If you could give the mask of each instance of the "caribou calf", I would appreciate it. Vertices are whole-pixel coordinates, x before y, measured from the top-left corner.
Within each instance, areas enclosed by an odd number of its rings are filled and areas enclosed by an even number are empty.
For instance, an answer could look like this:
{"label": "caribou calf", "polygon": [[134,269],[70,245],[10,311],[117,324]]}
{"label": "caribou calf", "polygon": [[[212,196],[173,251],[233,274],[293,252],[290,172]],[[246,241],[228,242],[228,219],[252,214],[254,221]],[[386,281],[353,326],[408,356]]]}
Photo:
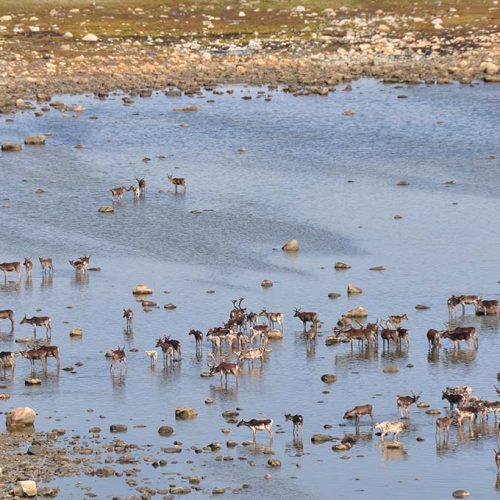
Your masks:
{"label": "caribou calf", "polygon": [[29,360],[31,364],[31,369],[33,373],[35,370],[35,366],[34,364],[37,360],[41,362],[42,368],[44,370],[46,369],[46,365],[47,353],[48,352],[41,348],[39,349],[32,349],[24,351],[20,351],[21,356]]}
{"label": "caribou calf", "polygon": [[455,420],[453,416],[448,415],[448,416],[441,417],[437,418],[435,423],[436,429],[436,437],[441,437],[439,436],[444,435],[445,440],[448,439],[451,425]]}
{"label": "caribou calf", "polygon": [[129,331],[131,330],[132,326],[133,318],[134,314],[132,309],[123,309],[123,315],[122,317],[126,319],[126,330]]}
{"label": "caribou calf", "polygon": [[121,366],[119,367],[125,366],[125,369],[127,364],[126,355],[124,348],[122,348],[118,347],[116,350],[112,350],[111,353],[110,357],[111,361],[110,368],[110,373],[112,370],[116,363],[117,363]]}
{"label": "caribou calf", "polygon": [[31,260],[29,258],[25,257],[24,260],[23,265],[25,268],[27,276],[30,276],[33,268],[33,264]]}

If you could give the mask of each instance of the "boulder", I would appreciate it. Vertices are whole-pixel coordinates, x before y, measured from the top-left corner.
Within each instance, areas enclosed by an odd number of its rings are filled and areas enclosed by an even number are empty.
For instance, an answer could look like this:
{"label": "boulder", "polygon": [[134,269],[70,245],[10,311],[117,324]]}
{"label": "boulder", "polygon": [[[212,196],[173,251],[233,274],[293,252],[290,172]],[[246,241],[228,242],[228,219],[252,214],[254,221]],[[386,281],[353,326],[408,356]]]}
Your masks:
{"label": "boulder", "polygon": [[38,134],[40,135],[34,135],[26,136],[24,139],[24,144],[27,145],[44,145],[46,141],[46,136],[42,134]]}
{"label": "boulder", "polygon": [[340,343],[341,341],[339,338],[334,335],[330,335],[332,336],[327,336],[325,340],[325,345],[332,345]]}
{"label": "boulder", "polygon": [[41,385],[41,379],[35,378],[29,378],[25,379],[25,385],[30,386],[37,385]]}
{"label": "boulder", "polygon": [[22,497],[34,497],[38,495],[37,485],[35,481],[31,480],[25,480],[23,481],[18,481],[15,486],[13,491],[15,496]]}
{"label": "boulder", "polygon": [[480,70],[489,75],[493,75],[497,73],[499,71],[499,67],[495,64],[491,62],[482,62],[480,66]]}
{"label": "boulder", "polygon": [[143,284],[139,284],[133,289],[132,293],[135,295],[148,295],[153,293],[152,289],[147,286],[148,285]]}
{"label": "boulder", "polygon": [[7,412],[6,417],[6,424],[7,428],[16,428],[29,426],[33,426],[35,421],[36,413],[34,410],[28,407],[19,407],[14,409]]}
{"label": "boulder", "polygon": [[173,434],[174,433],[174,429],[171,427],[167,425],[163,425],[165,426],[161,426],[158,430],[159,435],[162,436],[169,436]]}
{"label": "boulder", "polygon": [[110,425],[110,432],[113,433],[122,433],[127,432],[128,428],[127,429],[127,425],[121,424],[114,424]]}
{"label": "boulder", "polygon": [[297,240],[293,239],[288,241],[282,246],[282,250],[285,251],[298,251],[299,249],[299,243]]}
{"label": "boulder", "polygon": [[175,418],[183,420],[187,419],[191,419],[197,417],[198,413],[194,408],[186,407],[179,407],[175,409]]}
{"label": "boulder", "polygon": [[111,206],[101,206],[98,210],[99,213],[112,213],[114,212],[114,208]]}
{"label": "boulder", "polygon": [[173,110],[176,111],[182,111],[197,112],[199,108],[195,105],[190,105],[188,106],[179,106],[174,108]]}
{"label": "boulder", "polygon": [[164,309],[171,310],[173,310],[177,308],[178,307],[174,304],[172,303],[168,303],[164,305]]}
{"label": "boulder", "polygon": [[83,329],[79,327],[78,327],[71,329],[69,333],[70,337],[79,337],[83,336]]}
{"label": "boulder", "polygon": [[321,376],[321,380],[325,383],[331,384],[332,383],[336,382],[337,378],[336,375],[332,374],[325,374]]}
{"label": "boulder", "polygon": [[360,294],[362,293],[362,289],[350,283],[349,283],[347,287],[347,293],[350,294]]}
{"label": "boulder", "polygon": [[89,33],[83,37],[82,40],[82,41],[86,42],[90,42],[93,43],[98,42],[98,38],[95,34]]}
{"label": "boulder", "polygon": [[340,262],[336,262],[334,266],[334,269],[339,270],[346,270],[351,268],[352,266],[346,263],[342,262],[338,261]]}
{"label": "boulder", "polygon": [[368,316],[368,312],[364,307],[360,306],[345,312],[344,316],[348,318],[364,318]]}
{"label": "boulder", "polygon": [[453,491],[452,496],[455,498],[464,498],[470,496],[470,492],[460,489],[458,490]]}
{"label": "boulder", "polygon": [[329,441],[331,441],[335,438],[333,436],[325,434],[313,434],[311,438],[311,442],[314,443],[321,443]]}
{"label": "boulder", "polygon": [[17,152],[22,150],[22,146],[20,144],[14,143],[5,143],[1,145],[1,151],[8,152]]}

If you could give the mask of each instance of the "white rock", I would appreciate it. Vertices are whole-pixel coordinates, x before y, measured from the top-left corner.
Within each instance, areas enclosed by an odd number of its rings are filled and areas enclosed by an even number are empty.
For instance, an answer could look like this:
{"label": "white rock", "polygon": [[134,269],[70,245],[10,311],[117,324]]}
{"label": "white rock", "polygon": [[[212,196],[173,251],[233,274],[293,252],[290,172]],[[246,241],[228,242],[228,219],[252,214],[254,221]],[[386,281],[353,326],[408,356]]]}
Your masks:
{"label": "white rock", "polygon": [[238,14],[239,17],[245,17],[246,15],[244,11],[240,11]]}
{"label": "white rock", "polygon": [[304,13],[306,10],[304,6],[300,6],[300,5],[291,9],[291,12],[300,13]]}
{"label": "white rock", "polygon": [[86,35],[82,38],[82,41],[89,42],[93,42],[93,43],[98,41],[98,37],[95,35],[91,33],[90,33]]}
{"label": "white rock", "polygon": [[11,21],[12,20],[12,16],[10,15],[5,15],[0,17],[0,21],[3,22]]}
{"label": "white rock", "polygon": [[32,409],[28,407],[21,407],[8,411],[6,414],[6,427],[16,427],[31,426],[35,423],[36,412]]}
{"label": "white rock", "polygon": [[431,23],[434,25],[441,25],[443,22],[441,18],[436,18],[431,21]]}
{"label": "white rock", "polygon": [[40,32],[40,27],[38,26],[30,26],[29,28],[31,32]]}
{"label": "white rock", "polygon": [[74,35],[70,32],[66,32],[63,34],[63,38],[68,39],[74,38],[73,37]]}
{"label": "white rock", "polygon": [[36,482],[32,480],[25,480],[23,481],[18,481],[14,489],[14,495],[21,497],[34,497],[38,494]]}

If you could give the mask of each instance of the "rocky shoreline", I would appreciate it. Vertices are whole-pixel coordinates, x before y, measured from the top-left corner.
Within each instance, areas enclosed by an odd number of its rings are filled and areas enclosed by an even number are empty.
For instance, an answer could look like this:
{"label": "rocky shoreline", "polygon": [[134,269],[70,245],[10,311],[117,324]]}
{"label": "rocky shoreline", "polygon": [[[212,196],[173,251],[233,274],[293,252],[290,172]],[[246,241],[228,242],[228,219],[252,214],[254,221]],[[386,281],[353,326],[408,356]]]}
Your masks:
{"label": "rocky shoreline", "polygon": [[[242,20],[234,29],[232,21],[193,10],[188,17],[194,22],[203,21],[203,28],[173,36],[172,32],[161,31],[154,37],[123,21],[119,14],[107,15],[105,8],[61,9],[44,12],[46,19],[39,15],[30,17],[25,13],[0,15],[0,62],[4,70],[0,80],[0,113],[14,112],[24,105],[15,102],[60,94],[105,93],[117,90],[132,94],[148,95],[148,91],[174,88],[191,93],[203,87],[214,88],[218,85],[235,83],[280,86],[293,93],[327,95],[341,83],[364,77],[376,78],[389,83],[414,84],[443,84],[455,81],[465,84],[482,81],[500,84],[500,35],[493,25],[470,22],[456,25],[462,20],[454,7],[437,17],[432,13],[419,16],[380,11],[372,12],[345,9],[338,12],[328,8],[319,13],[299,6],[277,12],[282,16],[271,22],[288,22],[280,32],[274,24],[265,36],[257,32],[248,33]],[[81,15],[85,19],[84,24],[95,18],[132,27],[133,35],[126,36],[109,36],[110,25],[95,34],[81,28],[79,34],[64,30],[65,21],[70,28]],[[168,21],[181,19],[184,12],[173,11],[135,8],[133,17],[164,18],[164,29],[169,29]],[[252,13],[241,11],[237,15],[256,23],[255,17],[261,12],[258,7]],[[219,33],[213,32],[218,23],[212,18],[224,20]],[[491,19],[496,19],[497,7],[490,7]],[[229,26],[240,33],[222,33]]]}

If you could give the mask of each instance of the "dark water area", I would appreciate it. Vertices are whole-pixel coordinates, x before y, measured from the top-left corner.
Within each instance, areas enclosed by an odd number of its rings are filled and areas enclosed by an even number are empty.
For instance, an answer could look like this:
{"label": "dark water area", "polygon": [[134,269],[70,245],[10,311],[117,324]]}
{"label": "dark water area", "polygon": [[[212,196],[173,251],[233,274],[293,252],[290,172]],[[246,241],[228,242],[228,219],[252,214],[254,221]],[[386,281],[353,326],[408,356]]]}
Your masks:
{"label": "dark water area", "polygon": [[[30,363],[19,357],[14,378],[0,381],[12,397],[0,409],[29,405],[37,410],[37,431],[62,427],[82,436],[98,424],[109,442],[108,424],[128,424],[125,440],[148,447],[148,454],[169,461],[164,469],[141,465],[140,482],[155,487],[188,483],[177,475],[203,475],[202,487],[252,485],[240,495],[268,498],[387,498],[388,492],[403,491],[406,498],[449,498],[453,489],[464,488],[478,498],[497,498],[494,451],[498,441],[494,421],[458,432],[454,426],[446,446],[435,445],[435,417],[413,406],[408,430],[399,436],[404,449],[386,449],[363,420],[358,443],[346,453],[333,452],[330,443],[312,445],[309,436],[322,431],[341,437],[355,428],[341,419],[346,410],[358,404],[373,403],[376,422],[398,419],[396,395],[422,391],[422,400],[446,414],[440,391],[447,386],[469,384],[481,399],[496,400],[500,319],[474,317],[471,308],[457,323],[477,327],[480,348],[454,350],[450,343],[430,357],[425,334],[429,328],[444,329],[448,320],[446,300],[452,293],[477,294],[496,300],[500,294],[499,116],[500,88],[493,85],[396,87],[360,80],[349,93],[340,89],[328,97],[297,97],[263,88],[226,87],[232,94],[171,98],[161,94],[124,106],[119,94],[101,102],[91,96],[61,96],[63,102],[85,106],[84,114],[51,111],[40,118],[24,113],[0,124],[0,142],[19,142],[30,133],[52,133],[44,147],[25,147],[21,153],[0,153],[0,218],[0,262],[31,257],[34,263],[32,279],[0,286],[0,309],[13,308],[16,316],[15,338],[32,334],[28,326],[18,324],[24,313],[51,315],[53,325],[52,343],[61,348],[62,367],[82,362],[75,374],[56,371],[52,361],[40,387],[25,387]],[[190,328],[205,331],[227,320],[232,300],[240,296],[251,311],[282,311],[285,315],[283,341],[271,341],[272,351],[263,367],[243,368],[237,389],[231,379],[226,390],[217,378],[200,378],[212,346],[204,344],[203,359],[197,359]],[[362,304],[372,320],[407,312],[411,346],[401,351],[361,351],[346,344],[326,346],[323,340],[342,313]],[[276,432],[271,449],[282,462],[281,469],[269,469],[261,446],[269,447],[266,433],[258,433],[258,447],[224,448],[226,439],[251,440],[250,430],[226,424],[220,413],[239,406],[241,418],[274,418]],[[57,481],[65,498],[81,498],[81,485],[90,485],[99,498],[135,494],[122,478],[80,478]],[[155,339],[166,334],[183,341],[183,360],[171,368],[151,367],[143,350],[154,349]],[[112,204],[109,188],[133,184],[135,176],[147,178],[147,195],[137,203],[129,192],[111,215],[97,213],[99,206]],[[323,324],[315,349],[308,349],[292,309],[315,310]],[[112,375],[103,353],[120,345],[140,350],[128,353],[128,371]],[[148,283],[160,308],[145,313],[130,292],[137,283]],[[305,416],[303,449],[293,445],[291,425],[284,424],[284,411]],[[67,261],[88,254],[101,271],[77,276]],[[234,456],[234,461],[215,461],[216,453],[195,454],[191,448],[215,441],[223,442],[221,454]],[[51,255],[56,268],[52,279],[43,278],[37,261],[40,255]],[[200,412],[195,420],[175,421],[174,411],[177,406],[192,406]],[[170,174],[187,178],[187,194],[175,193],[166,176]],[[125,334],[121,309],[131,307],[135,313],[133,334]],[[291,237],[299,240],[302,250],[292,255],[276,249]],[[21,350],[6,333],[9,324],[2,322],[1,350]],[[183,452],[173,458],[160,451],[175,440],[183,442]],[[156,433],[159,425],[172,424],[176,435],[165,439]],[[329,386],[319,380],[323,373],[336,373],[338,382]],[[346,296],[348,282],[362,287],[363,295]],[[82,340],[71,340],[68,331],[77,326],[85,330]],[[173,107],[198,104],[199,112],[174,112]],[[349,262],[351,270],[334,271],[335,261]],[[382,373],[386,366],[398,366],[399,374]],[[274,281],[272,289],[259,286],[263,278]],[[326,296],[333,291],[343,294],[334,302]],[[162,308],[168,301],[178,305],[172,312]],[[382,273],[368,270],[380,264],[387,268]],[[429,310],[415,311],[415,304],[429,305]],[[354,116],[342,116],[350,108]]]}

